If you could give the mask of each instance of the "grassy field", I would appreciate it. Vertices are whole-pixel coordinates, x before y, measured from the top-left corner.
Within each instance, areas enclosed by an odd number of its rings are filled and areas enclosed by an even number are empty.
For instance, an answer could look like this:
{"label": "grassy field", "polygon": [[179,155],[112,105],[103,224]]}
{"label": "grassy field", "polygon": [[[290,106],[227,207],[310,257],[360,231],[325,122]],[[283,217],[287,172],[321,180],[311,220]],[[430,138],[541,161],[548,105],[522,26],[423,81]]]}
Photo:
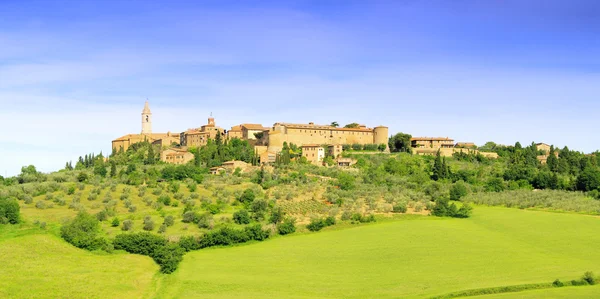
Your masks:
{"label": "grassy field", "polygon": [[[471,219],[441,219],[424,217],[420,220],[394,221],[341,230],[279,238],[266,242],[231,248],[211,249],[188,253],[178,271],[164,279],[158,292],[160,298],[220,297],[319,297],[407,297],[424,298],[462,290],[553,281],[554,279],[569,280],[578,278],[586,271],[600,272],[600,253],[595,246],[600,240],[600,219],[592,216],[553,213],[501,208],[478,207]],[[533,292],[532,294],[543,294],[547,291],[567,297],[597,289],[590,287],[571,287]]]}
{"label": "grassy field", "polygon": [[29,229],[23,229],[7,226],[0,226],[0,298],[140,298],[150,296],[154,290],[153,283],[158,267],[151,259],[137,255],[123,254],[101,255],[78,249],[74,247],[53,235]]}
{"label": "grassy field", "polygon": [[498,294],[492,295],[469,297],[475,299],[505,299],[509,298],[530,299],[544,298],[546,299],[569,298],[598,298],[600,295],[600,284],[595,286],[581,287],[559,288],[539,290],[526,291],[515,293]]}

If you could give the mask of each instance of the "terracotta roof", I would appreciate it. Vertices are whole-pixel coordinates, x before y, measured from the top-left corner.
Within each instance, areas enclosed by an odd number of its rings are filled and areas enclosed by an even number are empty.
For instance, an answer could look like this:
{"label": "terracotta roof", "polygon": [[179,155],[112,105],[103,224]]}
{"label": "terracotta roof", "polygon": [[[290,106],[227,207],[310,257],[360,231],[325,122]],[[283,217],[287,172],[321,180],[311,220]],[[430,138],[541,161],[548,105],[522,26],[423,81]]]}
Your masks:
{"label": "terracotta roof", "polygon": [[266,129],[260,124],[243,124],[239,126],[246,128],[248,130],[261,130]]}
{"label": "terracotta roof", "polygon": [[449,137],[414,137],[410,139],[412,140],[410,141],[454,141],[454,139],[450,139]]}
{"label": "terracotta roof", "polygon": [[291,128],[312,129],[326,130],[337,131],[354,131],[367,132],[371,132],[374,130],[373,129],[362,126],[358,128],[352,128],[334,127],[327,125],[302,124],[282,123],[275,123],[274,126],[280,125]]}
{"label": "terracotta roof", "polygon": [[317,144],[305,144],[300,147],[320,147],[323,145]]}
{"label": "terracotta roof", "polygon": [[237,126],[235,126],[231,127],[231,131],[230,129],[229,132],[234,131],[241,131],[241,126],[239,125]]}

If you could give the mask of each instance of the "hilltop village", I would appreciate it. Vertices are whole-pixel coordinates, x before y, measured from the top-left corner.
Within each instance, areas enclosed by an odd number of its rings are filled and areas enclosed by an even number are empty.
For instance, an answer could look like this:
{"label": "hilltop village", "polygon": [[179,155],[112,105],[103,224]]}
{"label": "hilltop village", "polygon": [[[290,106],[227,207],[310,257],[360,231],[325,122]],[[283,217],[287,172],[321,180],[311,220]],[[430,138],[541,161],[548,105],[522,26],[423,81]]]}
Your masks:
{"label": "hilltop village", "polygon": [[[160,147],[160,159],[164,162],[174,164],[185,164],[194,159],[194,155],[190,152],[191,148],[204,146],[212,139],[230,140],[235,138],[248,141],[253,147],[260,164],[268,164],[276,162],[277,156],[285,146],[293,144],[301,148],[302,156],[310,163],[317,165],[322,165],[326,156],[332,157],[338,166],[350,166],[354,161],[341,156],[343,151],[360,149],[369,150],[376,152],[389,153],[388,139],[390,135],[387,127],[382,125],[372,128],[354,123],[341,127],[334,123],[330,125],[320,125],[310,122],[306,124],[299,124],[280,122],[274,124],[270,127],[266,127],[261,124],[244,123],[234,126],[227,130],[217,126],[213,117],[209,117],[207,124],[178,133],[169,132],[165,133],[156,133],[152,131],[152,113],[147,100],[141,113],[142,125],[140,134],[127,134],[112,141],[112,151],[125,151],[132,145],[139,142],[148,142]],[[497,153],[489,152],[479,152],[475,144],[470,142],[457,142],[447,137],[411,137],[411,153],[418,155],[435,155],[439,152],[441,156],[449,157],[457,153],[480,154],[488,158],[498,158]],[[549,152],[549,145],[538,143],[538,149]],[[543,164],[548,155],[537,157]],[[239,161],[226,162],[233,165]]]}

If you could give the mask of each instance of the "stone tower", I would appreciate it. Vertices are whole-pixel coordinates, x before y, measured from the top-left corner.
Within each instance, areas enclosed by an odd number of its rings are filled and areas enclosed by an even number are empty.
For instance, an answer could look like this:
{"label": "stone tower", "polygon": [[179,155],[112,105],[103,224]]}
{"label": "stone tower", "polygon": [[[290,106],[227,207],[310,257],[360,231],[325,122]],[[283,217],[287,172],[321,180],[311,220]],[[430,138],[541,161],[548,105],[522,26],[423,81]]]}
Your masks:
{"label": "stone tower", "polygon": [[146,101],[145,104],[144,108],[142,112],[142,134],[152,134],[152,114],[149,107],[148,101]]}

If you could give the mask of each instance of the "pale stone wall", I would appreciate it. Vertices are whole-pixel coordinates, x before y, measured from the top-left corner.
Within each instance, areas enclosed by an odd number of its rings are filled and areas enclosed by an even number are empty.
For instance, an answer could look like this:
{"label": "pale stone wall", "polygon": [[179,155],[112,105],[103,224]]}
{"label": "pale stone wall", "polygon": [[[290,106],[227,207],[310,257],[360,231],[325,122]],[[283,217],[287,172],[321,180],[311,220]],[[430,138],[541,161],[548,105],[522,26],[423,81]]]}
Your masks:
{"label": "pale stone wall", "polygon": [[161,161],[168,163],[175,164],[179,165],[186,164],[194,159],[194,155],[191,153],[186,151],[170,149],[168,149],[161,152]]}

